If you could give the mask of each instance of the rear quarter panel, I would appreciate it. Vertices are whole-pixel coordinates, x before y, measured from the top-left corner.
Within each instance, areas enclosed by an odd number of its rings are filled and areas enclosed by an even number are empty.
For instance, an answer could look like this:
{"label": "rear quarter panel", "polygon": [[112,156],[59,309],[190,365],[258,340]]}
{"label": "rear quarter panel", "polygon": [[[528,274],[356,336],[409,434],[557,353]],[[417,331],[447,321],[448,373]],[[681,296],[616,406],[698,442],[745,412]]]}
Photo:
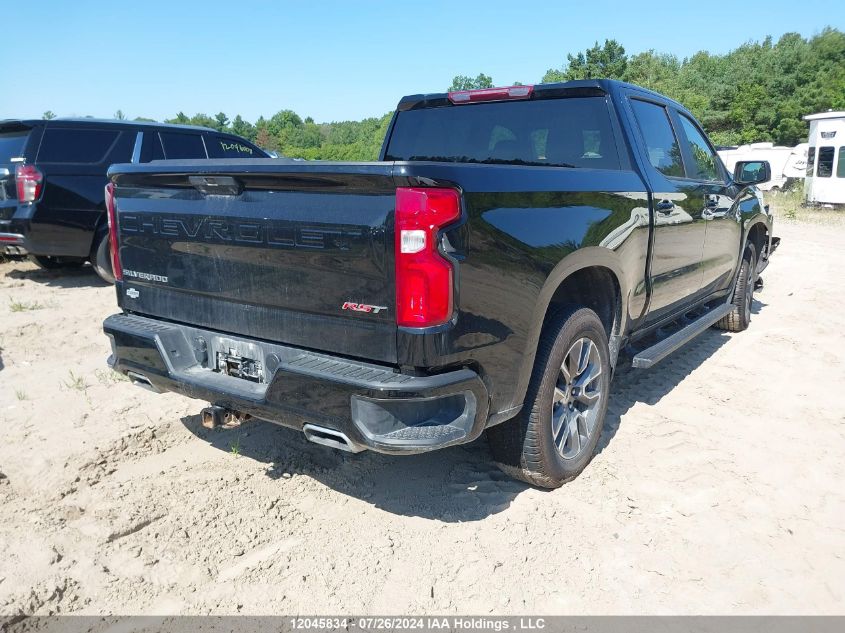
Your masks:
{"label": "rear quarter panel", "polygon": [[397,163],[394,175],[398,186],[416,186],[422,183],[458,187],[463,193],[464,221],[446,235],[455,252],[457,309],[452,326],[425,333],[400,329],[398,337],[399,361],[412,367],[474,363],[482,372],[493,397],[491,412],[504,411],[522,403],[546,310],[555,290],[568,275],[586,266],[602,266],[612,271],[620,286],[622,304],[620,329],[641,313],[645,299],[644,279],[649,237],[648,199],[644,185],[635,172],[495,165],[463,165],[436,163]]}

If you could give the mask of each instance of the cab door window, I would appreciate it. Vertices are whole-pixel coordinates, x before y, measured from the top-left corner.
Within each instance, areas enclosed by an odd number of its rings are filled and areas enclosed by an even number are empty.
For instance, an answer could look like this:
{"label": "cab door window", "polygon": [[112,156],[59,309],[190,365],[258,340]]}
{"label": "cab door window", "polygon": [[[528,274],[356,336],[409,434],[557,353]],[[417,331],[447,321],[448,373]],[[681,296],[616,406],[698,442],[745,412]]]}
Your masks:
{"label": "cab door window", "polygon": [[686,174],[688,178],[706,181],[723,181],[717,162],[716,156],[706,139],[695,124],[683,114],[678,115],[686,140],[686,144],[691,160],[687,161]]}

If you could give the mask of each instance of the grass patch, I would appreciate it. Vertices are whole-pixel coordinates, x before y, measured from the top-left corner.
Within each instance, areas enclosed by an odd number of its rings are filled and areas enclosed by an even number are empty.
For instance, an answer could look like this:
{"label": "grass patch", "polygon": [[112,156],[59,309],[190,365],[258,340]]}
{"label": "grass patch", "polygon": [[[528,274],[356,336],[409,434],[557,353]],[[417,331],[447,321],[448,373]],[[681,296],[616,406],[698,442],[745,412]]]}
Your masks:
{"label": "grass patch", "polygon": [[10,311],[14,313],[15,312],[22,312],[26,311],[39,310],[44,308],[45,306],[37,302],[31,302],[33,303],[10,300]]}
{"label": "grass patch", "polygon": [[16,388],[15,393],[17,400],[22,401],[24,401],[28,400],[28,396],[25,391],[21,389],[17,389]]}
{"label": "grass patch", "polygon": [[109,386],[121,382],[129,382],[129,378],[123,374],[112,370],[105,370],[99,369],[94,372],[95,376],[100,383],[105,386]]}
{"label": "grass patch", "polygon": [[845,226],[845,208],[831,209],[818,206],[804,206],[803,183],[800,183],[784,191],[764,192],[764,199],[774,214],[776,219],[788,222],[802,223],[827,226]]}
{"label": "grass patch", "polygon": [[230,451],[232,455],[239,456],[240,454],[240,436],[238,436],[234,442],[230,443]]}
{"label": "grass patch", "polygon": [[77,375],[71,370],[69,370],[69,379],[65,381],[65,386],[70,389],[76,390],[84,393],[89,386],[85,381],[83,376]]}

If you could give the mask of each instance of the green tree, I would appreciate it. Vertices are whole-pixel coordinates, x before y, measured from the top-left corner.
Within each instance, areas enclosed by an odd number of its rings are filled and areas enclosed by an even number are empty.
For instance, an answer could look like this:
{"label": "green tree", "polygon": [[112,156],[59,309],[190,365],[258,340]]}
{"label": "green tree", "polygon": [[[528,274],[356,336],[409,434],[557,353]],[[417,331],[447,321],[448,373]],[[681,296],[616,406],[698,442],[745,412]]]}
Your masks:
{"label": "green tree", "polygon": [[474,89],[493,88],[493,83],[492,78],[484,73],[480,73],[474,78],[468,76],[458,75],[454,77],[451,85],[448,89],[448,91],[469,90]]}
{"label": "green tree", "polygon": [[215,121],[214,128],[222,132],[226,130],[229,124],[229,120],[225,113],[219,112],[214,116]]}
{"label": "green tree", "polygon": [[681,65],[674,55],[656,53],[653,49],[638,54],[628,59],[625,71],[622,78],[626,81],[651,89],[670,86],[677,76]]}
{"label": "green tree", "polygon": [[202,113],[198,113],[190,118],[189,123],[191,125],[210,128],[213,129],[217,129],[217,120],[209,115]]}
{"label": "green tree", "polygon": [[43,112],[42,119],[47,120],[51,120],[56,118],[56,116],[54,112],[50,110]]}
{"label": "green tree", "polygon": [[549,69],[543,77],[543,83],[581,79],[601,78],[620,79],[624,77],[627,66],[627,58],[624,47],[614,39],[606,40],[602,46],[597,41],[594,46],[586,51],[567,55],[567,63],[560,69]]}
{"label": "green tree", "polygon": [[127,118],[126,117],[122,110],[119,109],[114,113],[113,118],[117,120],[124,120]]}
{"label": "green tree", "polygon": [[232,122],[231,129],[232,133],[236,134],[249,140],[255,142],[256,138],[256,127],[250,123],[246,121],[238,113]]}
{"label": "green tree", "polygon": [[185,115],[181,110],[174,118],[170,119],[165,119],[165,123],[180,124],[190,124],[190,118]]}

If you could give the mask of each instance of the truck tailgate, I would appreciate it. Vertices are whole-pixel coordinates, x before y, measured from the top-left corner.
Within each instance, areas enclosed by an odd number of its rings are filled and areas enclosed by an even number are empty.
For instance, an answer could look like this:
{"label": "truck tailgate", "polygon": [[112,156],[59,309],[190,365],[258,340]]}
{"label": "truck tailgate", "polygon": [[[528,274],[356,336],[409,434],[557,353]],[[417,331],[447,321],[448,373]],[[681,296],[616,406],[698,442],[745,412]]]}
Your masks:
{"label": "truck tailgate", "polygon": [[[396,363],[395,293],[393,275],[393,213],[395,197],[391,163],[311,164],[272,160],[156,161],[147,165],[120,165],[112,167],[123,282],[116,285],[122,309],[244,336],[351,356],[366,350],[369,359]],[[369,311],[349,309],[349,304],[380,307]]]}

